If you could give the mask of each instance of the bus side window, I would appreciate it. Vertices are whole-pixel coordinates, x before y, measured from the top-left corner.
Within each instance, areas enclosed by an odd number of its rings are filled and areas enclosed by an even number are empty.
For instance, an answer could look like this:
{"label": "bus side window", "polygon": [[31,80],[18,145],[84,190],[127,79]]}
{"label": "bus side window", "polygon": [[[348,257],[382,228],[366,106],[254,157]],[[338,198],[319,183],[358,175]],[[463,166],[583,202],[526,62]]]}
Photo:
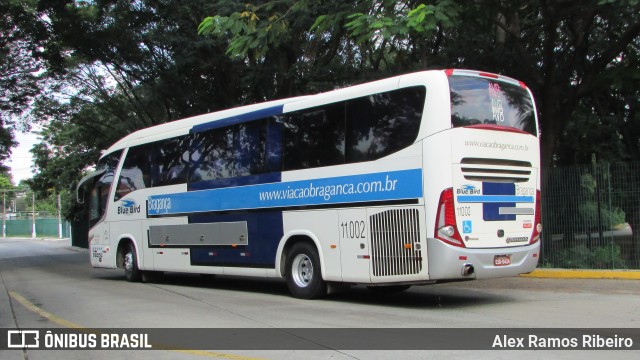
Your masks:
{"label": "bus side window", "polygon": [[266,138],[266,164],[267,172],[274,172],[282,170],[282,157],[283,125],[280,118],[272,118],[267,121]]}
{"label": "bus side window", "polygon": [[151,183],[151,166],[153,162],[153,143],[130,148],[127,154],[123,164],[114,199],[116,201],[122,198],[131,192],[149,187]]}
{"label": "bus side window", "polygon": [[234,176],[244,176],[264,173],[266,169],[265,164],[265,140],[266,121],[254,121],[248,123],[237,125],[236,129],[234,145],[235,149],[235,171]]}
{"label": "bus side window", "polygon": [[275,118],[271,117],[221,128],[214,129],[194,134],[191,138],[190,149],[185,155],[189,163],[189,183],[261,174],[269,172],[282,171],[282,123]]}
{"label": "bus side window", "polygon": [[284,170],[293,170],[345,164],[345,118],[344,101],[294,112],[285,115],[284,140]]}
{"label": "bus side window", "polygon": [[195,134],[194,140],[194,146],[191,155],[192,169],[190,177],[190,181],[202,181],[228,178],[233,176],[233,169],[234,165],[233,156],[233,127],[226,127]]}
{"label": "bus side window", "polygon": [[376,160],[413,144],[417,136],[423,111],[426,89],[421,86],[401,89],[389,92],[376,94],[358,98],[347,101],[346,110],[347,124],[346,147],[346,163],[352,163]]}
{"label": "bus side window", "polygon": [[154,172],[152,186],[161,186],[185,183],[187,180],[189,164],[189,143],[191,138],[188,136],[181,136],[156,143],[155,152],[156,158],[154,162],[157,168],[157,173]]}

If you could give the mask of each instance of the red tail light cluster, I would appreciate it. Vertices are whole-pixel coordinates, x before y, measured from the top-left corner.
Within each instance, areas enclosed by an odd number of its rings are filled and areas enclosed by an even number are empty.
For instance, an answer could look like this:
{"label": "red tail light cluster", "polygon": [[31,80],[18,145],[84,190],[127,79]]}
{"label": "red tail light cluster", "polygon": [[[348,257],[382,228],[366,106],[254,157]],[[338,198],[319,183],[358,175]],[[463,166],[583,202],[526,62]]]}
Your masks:
{"label": "red tail light cluster", "polygon": [[531,239],[529,244],[534,244],[540,240],[541,235],[542,231],[541,216],[541,194],[540,190],[536,190],[535,211],[535,217],[532,235]]}
{"label": "red tail light cluster", "polygon": [[453,189],[450,188],[443,191],[440,196],[436,220],[435,233],[436,238],[448,244],[460,247],[465,247],[465,246],[457,227],[455,213]]}

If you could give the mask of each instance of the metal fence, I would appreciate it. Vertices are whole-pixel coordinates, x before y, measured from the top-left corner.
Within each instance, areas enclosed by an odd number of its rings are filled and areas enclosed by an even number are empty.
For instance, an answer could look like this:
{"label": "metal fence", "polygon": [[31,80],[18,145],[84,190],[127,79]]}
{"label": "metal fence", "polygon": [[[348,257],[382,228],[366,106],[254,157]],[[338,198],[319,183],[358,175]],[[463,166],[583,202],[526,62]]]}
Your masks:
{"label": "metal fence", "polygon": [[[71,236],[71,227],[69,221],[63,220],[60,224],[57,218],[51,218],[47,219],[35,219],[35,237],[48,237],[55,238],[60,237],[67,238]],[[13,219],[5,221],[3,231],[1,235],[8,237],[32,237],[34,234],[33,221],[30,219]]]}
{"label": "metal fence", "polygon": [[573,269],[640,269],[640,162],[628,163],[580,165],[551,168],[543,172],[542,198],[543,218],[543,245],[540,266]]}

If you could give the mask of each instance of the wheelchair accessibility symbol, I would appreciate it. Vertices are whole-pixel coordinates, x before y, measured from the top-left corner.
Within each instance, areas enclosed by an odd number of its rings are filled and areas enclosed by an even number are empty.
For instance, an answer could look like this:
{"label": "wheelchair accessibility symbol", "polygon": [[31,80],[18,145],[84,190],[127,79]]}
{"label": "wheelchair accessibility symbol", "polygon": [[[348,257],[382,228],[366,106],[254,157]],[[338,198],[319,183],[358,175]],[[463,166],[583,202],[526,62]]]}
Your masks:
{"label": "wheelchair accessibility symbol", "polygon": [[466,220],[462,222],[463,233],[465,234],[472,233],[472,221]]}

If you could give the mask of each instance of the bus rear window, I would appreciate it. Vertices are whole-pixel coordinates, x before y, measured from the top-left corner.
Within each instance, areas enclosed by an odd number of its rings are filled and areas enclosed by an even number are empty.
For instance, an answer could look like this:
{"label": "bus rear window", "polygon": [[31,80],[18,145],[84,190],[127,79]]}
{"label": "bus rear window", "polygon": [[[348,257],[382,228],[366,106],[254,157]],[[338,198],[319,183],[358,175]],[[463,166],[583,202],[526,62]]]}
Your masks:
{"label": "bus rear window", "polygon": [[461,127],[473,125],[488,124],[509,127],[524,131],[537,136],[536,126],[532,100],[527,90],[520,86],[488,79],[465,76],[449,76],[449,80],[451,100],[452,127]]}

